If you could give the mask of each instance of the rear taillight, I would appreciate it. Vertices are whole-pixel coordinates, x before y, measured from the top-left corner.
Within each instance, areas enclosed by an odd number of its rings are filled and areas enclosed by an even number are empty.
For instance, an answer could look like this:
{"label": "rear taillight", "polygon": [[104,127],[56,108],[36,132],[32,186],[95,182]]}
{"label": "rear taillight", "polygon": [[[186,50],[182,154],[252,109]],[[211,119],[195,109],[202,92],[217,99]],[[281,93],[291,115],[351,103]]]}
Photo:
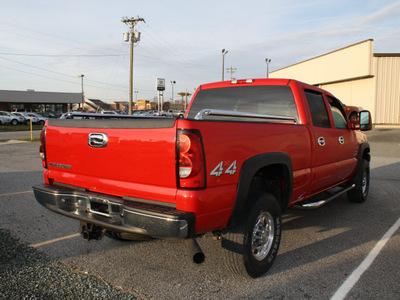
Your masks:
{"label": "rear taillight", "polygon": [[182,188],[204,188],[206,184],[206,180],[205,176],[206,172],[205,167],[205,161],[203,147],[200,132],[196,130],[178,130],[177,141],[177,159],[178,185]]}
{"label": "rear taillight", "polygon": [[42,160],[42,164],[44,168],[47,168],[46,151],[45,145],[46,133],[46,127],[43,127],[43,129],[40,134],[40,157]]}

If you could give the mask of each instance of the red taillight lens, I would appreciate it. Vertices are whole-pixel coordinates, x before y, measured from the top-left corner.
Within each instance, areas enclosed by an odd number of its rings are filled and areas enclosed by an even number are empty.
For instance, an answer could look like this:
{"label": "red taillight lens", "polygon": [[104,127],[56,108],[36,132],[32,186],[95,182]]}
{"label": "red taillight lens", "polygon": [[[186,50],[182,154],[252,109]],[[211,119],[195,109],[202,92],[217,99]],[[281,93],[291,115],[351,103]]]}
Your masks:
{"label": "red taillight lens", "polygon": [[46,153],[45,144],[46,132],[46,128],[45,126],[41,132],[40,137],[40,141],[41,143],[39,151],[40,151],[40,157],[42,160],[42,164],[44,168],[47,168]]}
{"label": "red taillight lens", "polygon": [[178,186],[184,188],[205,188],[205,162],[202,141],[200,133],[196,130],[179,130],[177,139],[178,143],[177,147],[178,175]]}

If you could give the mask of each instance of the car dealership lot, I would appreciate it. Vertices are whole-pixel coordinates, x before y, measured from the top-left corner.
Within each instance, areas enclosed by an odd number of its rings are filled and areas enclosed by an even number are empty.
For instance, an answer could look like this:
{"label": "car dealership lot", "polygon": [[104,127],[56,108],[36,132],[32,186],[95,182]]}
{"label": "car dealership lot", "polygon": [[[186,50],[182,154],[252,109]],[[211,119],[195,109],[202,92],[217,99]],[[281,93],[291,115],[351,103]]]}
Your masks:
{"label": "car dealership lot", "polygon": [[[283,217],[283,236],[278,256],[271,270],[263,277],[256,279],[243,279],[227,272],[222,261],[220,244],[209,236],[197,239],[207,258],[201,266],[190,262],[183,242],[172,240],[154,240],[142,242],[127,242],[115,241],[105,237],[100,241],[85,242],[77,233],[80,223],[51,212],[39,205],[33,197],[31,186],[42,182],[42,169],[38,151],[39,143],[0,143],[0,228],[59,262],[69,265],[80,274],[89,274],[93,280],[100,278],[104,282],[129,293],[134,297],[162,299],[178,298],[191,298],[306,299],[330,299],[343,285],[346,291],[341,296],[347,295],[347,299],[399,299],[398,271],[400,267],[400,230],[395,231],[391,237],[381,242],[382,237],[394,226],[400,217],[400,129],[380,129],[369,132],[372,152],[370,196],[364,204],[350,203],[345,196],[316,211],[288,210]],[[377,245],[383,246],[357,280],[345,285],[346,280],[350,278]],[[1,289],[7,288],[7,283],[1,283]],[[24,282],[28,287],[31,282]]]}

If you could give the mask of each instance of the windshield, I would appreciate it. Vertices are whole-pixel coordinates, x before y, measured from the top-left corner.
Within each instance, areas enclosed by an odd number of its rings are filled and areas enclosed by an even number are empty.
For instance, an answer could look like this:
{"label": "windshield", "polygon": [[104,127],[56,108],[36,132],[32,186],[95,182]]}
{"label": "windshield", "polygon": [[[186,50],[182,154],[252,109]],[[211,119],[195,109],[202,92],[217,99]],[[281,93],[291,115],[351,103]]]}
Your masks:
{"label": "windshield", "polygon": [[[204,109],[213,109],[230,111],[287,116],[298,118],[297,111],[291,88],[287,86],[237,86],[239,87],[222,88],[202,90],[198,92],[188,114],[188,118],[194,118],[198,112]],[[247,121],[257,121],[257,119],[231,117],[211,116],[207,116],[206,119],[231,119]]]}

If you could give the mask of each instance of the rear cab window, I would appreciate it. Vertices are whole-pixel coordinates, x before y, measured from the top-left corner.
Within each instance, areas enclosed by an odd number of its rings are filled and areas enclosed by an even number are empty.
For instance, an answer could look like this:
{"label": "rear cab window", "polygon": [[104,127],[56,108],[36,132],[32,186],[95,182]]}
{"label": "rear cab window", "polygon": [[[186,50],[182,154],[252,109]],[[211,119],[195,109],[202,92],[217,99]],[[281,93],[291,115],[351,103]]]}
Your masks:
{"label": "rear cab window", "polygon": [[[298,118],[298,114],[295,102],[291,88],[287,86],[239,86],[237,87],[207,89],[199,91],[196,96],[188,114],[187,119],[193,119],[202,109],[212,109],[229,111],[286,116]],[[208,116],[204,119],[210,119],[244,121],[248,121],[252,122],[261,121],[265,122],[265,119],[247,118],[242,118],[229,116]]]}

